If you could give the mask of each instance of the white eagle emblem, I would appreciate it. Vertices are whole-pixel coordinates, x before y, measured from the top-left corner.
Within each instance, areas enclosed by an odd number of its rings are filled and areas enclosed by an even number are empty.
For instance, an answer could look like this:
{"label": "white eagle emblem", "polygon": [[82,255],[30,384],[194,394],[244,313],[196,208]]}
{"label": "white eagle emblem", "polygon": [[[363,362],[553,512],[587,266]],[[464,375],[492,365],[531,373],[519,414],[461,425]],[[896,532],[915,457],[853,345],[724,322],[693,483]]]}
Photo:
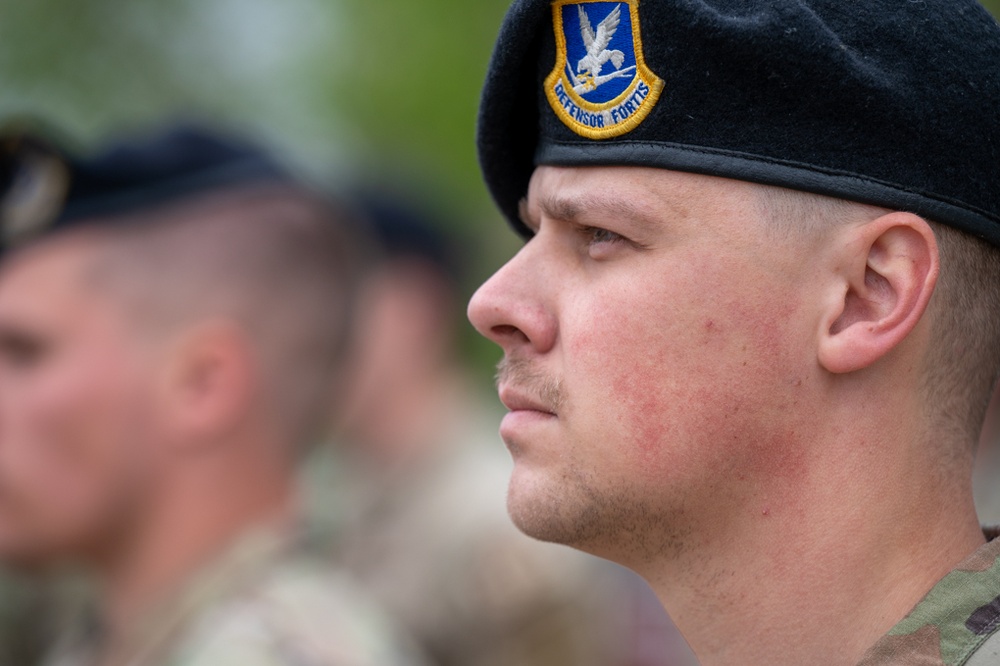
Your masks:
{"label": "white eagle emblem", "polygon": [[554,113],[572,132],[589,139],[600,140],[621,136],[636,128],[647,116],[657,103],[665,83],[645,63],[642,46],[639,5],[646,0],[551,0],[553,27],[556,47],[553,68],[543,82],[544,93]]}
{"label": "white eagle emblem", "polygon": [[[578,61],[576,72],[571,74],[576,83],[573,90],[580,94],[592,91],[609,80],[630,74],[635,67],[622,68],[626,56],[622,51],[609,49],[608,47],[620,24],[620,3],[601,21],[595,33],[588,16],[581,5],[577,5],[582,40],[588,53]],[[609,60],[615,68],[615,72],[605,75],[601,74],[603,67]]]}

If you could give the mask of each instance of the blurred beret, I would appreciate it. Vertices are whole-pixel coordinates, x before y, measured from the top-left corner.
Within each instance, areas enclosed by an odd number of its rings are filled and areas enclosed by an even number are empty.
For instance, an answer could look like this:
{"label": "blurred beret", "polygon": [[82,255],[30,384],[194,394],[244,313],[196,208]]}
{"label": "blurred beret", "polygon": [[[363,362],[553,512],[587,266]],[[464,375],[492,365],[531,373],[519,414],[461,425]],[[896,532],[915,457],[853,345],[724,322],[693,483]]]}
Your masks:
{"label": "blurred beret", "polygon": [[17,133],[0,137],[0,226],[2,246],[7,248],[46,232],[87,220],[116,217],[161,206],[220,189],[267,182],[291,182],[293,177],[264,151],[248,143],[194,125],[176,125],[150,134],[110,143],[95,154],[78,157],[39,136]]}
{"label": "blurred beret", "polygon": [[535,166],[634,165],[691,172],[786,187],[915,213],[1000,244],[1000,26],[975,0],[633,0],[614,2],[587,0],[516,0],[504,20],[489,68],[479,112],[478,151],[485,182],[501,210],[519,234],[530,236],[517,214]]}
{"label": "blurred beret", "polygon": [[358,189],[353,193],[352,200],[366,230],[377,242],[387,260],[408,259],[415,258],[427,262],[452,283],[460,283],[464,268],[460,259],[456,241],[445,232],[447,216],[444,212],[416,198],[394,192],[382,187],[367,187]]}

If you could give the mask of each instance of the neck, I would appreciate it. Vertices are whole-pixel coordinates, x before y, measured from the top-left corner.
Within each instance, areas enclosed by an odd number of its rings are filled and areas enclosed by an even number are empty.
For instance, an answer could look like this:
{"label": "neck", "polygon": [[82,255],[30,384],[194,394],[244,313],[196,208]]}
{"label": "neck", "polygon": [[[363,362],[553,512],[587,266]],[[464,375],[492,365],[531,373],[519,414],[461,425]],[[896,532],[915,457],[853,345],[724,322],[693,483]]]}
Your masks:
{"label": "neck", "polygon": [[[883,421],[867,431],[860,427],[809,448],[816,453],[801,480],[778,479],[787,488],[754,496],[743,515],[668,561],[653,560],[633,567],[648,580],[704,666],[719,664],[768,665],[815,663],[817,655],[823,655],[823,664],[855,664],[868,647],[901,620],[935,583],[984,542],[973,507],[970,483],[947,479],[928,462],[928,442],[919,440],[918,432],[899,432],[896,441],[886,441]],[[836,433],[830,427],[815,432]]]}
{"label": "neck", "polygon": [[105,650],[112,654],[121,648],[136,620],[175,595],[194,574],[224,552],[244,534],[255,529],[291,527],[293,496],[289,475],[247,468],[247,463],[220,460],[206,463],[209,468],[167,483],[143,509],[136,528],[95,564],[101,584],[103,625],[106,631]]}

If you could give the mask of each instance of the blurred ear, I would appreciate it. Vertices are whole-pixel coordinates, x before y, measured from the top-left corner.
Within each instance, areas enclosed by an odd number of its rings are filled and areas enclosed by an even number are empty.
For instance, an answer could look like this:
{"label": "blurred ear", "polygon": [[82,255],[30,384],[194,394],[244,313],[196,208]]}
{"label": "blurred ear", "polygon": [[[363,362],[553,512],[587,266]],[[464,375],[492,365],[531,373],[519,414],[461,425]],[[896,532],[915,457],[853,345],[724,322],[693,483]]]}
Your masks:
{"label": "blurred ear", "polygon": [[237,427],[253,408],[253,398],[258,385],[258,370],[252,346],[244,331],[233,322],[219,320],[201,324],[186,331],[171,354],[167,376],[167,385],[170,426],[179,436],[180,441],[196,443],[223,436]]}
{"label": "blurred ear", "polygon": [[847,229],[835,293],[830,298],[818,351],[820,364],[832,373],[847,373],[868,367],[895,349],[914,329],[926,310],[939,274],[939,255],[934,233],[926,221],[914,214],[894,212],[857,227]]}

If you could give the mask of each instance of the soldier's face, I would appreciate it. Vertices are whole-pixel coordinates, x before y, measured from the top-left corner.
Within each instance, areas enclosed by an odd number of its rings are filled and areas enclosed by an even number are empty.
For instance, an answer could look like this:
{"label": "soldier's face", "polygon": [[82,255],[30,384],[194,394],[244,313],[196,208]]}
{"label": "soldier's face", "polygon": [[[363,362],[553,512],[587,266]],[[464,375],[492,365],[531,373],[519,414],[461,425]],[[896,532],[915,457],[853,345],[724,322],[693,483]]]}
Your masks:
{"label": "soldier's face", "polygon": [[468,313],[476,328],[503,348],[505,359],[499,378],[500,397],[510,410],[500,429],[516,463],[507,500],[513,519],[529,535],[564,543],[625,562],[685,546],[693,525],[722,529],[734,513],[766,515],[769,506],[749,503],[763,485],[792,487],[805,468],[796,438],[810,428],[809,401],[801,394],[807,375],[818,370],[811,341],[816,331],[809,294],[815,238],[787,238],[767,227],[758,190],[744,183],[652,169],[539,167],[532,180],[523,216],[537,234],[474,295]]}
{"label": "soldier's face", "polygon": [[145,443],[150,387],[143,363],[120,311],[86,285],[90,250],[80,243],[46,243],[10,260],[0,272],[0,558],[27,565],[40,564],[65,556],[101,556],[100,550],[111,547],[124,521],[136,510],[141,488],[150,481],[145,472],[150,467]]}

